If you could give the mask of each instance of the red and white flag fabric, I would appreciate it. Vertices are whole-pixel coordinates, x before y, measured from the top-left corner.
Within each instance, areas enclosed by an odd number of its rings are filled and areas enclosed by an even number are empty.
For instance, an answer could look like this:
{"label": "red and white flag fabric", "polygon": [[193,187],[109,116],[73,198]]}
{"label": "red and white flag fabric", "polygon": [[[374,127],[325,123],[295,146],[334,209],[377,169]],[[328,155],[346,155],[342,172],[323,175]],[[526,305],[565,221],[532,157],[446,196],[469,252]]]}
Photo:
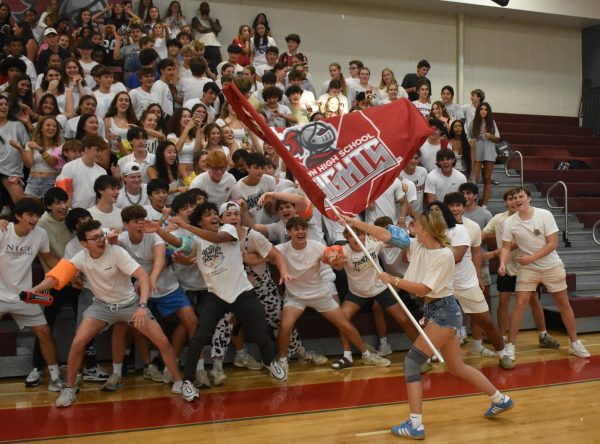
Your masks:
{"label": "red and white flag fabric", "polygon": [[280,135],[267,125],[263,118],[234,84],[229,84],[223,91],[229,103],[246,127],[275,149],[311,201],[323,213],[333,220],[337,219],[326,203],[326,199],[341,212],[350,215],[355,215],[361,212],[388,188],[432,131],[418,110],[407,99],[401,99],[389,104],[352,112],[342,116],[284,129]]}

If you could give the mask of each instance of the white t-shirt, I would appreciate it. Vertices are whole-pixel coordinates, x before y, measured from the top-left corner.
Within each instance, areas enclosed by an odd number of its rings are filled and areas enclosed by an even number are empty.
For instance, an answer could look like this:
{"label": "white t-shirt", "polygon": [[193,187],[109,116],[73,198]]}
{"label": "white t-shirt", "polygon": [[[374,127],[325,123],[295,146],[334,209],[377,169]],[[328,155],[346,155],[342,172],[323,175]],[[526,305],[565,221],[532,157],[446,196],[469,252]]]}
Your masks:
{"label": "white t-shirt", "polygon": [[173,116],[174,102],[173,96],[168,86],[165,82],[161,80],[157,80],[152,86],[151,93],[155,95],[158,99],[158,103],[162,106],[165,115]]}
{"label": "white t-shirt", "polygon": [[98,120],[103,120],[108,109],[112,101],[116,94],[122,91],[127,91],[127,88],[120,81],[111,85],[109,93],[103,93],[99,90],[94,91],[93,94],[96,98],[97,102],[96,113]]}
{"label": "white t-shirt", "polygon": [[96,83],[94,79],[91,75],[91,71],[98,63],[92,60],[91,62],[84,62],[80,60],[79,59],[79,64],[80,64],[83,70],[84,74],[84,78],[88,88],[91,90],[96,86]]}
{"label": "white t-shirt", "polygon": [[[266,237],[257,231],[245,228],[245,233],[242,239],[240,239],[241,250],[250,253],[257,253],[260,257],[265,258],[269,253],[273,247],[273,246]],[[266,264],[262,264],[251,266],[252,271],[258,275],[264,274],[267,270]]]}
{"label": "white t-shirt", "polygon": [[200,189],[206,192],[208,196],[208,201],[212,202],[219,206],[223,203],[227,202],[230,198],[232,190],[236,184],[235,178],[231,173],[226,172],[219,183],[215,183],[210,178],[207,172],[203,172],[194,179],[189,186],[188,189]]}
{"label": "white t-shirt", "polygon": [[[264,107],[263,110],[266,116],[266,121],[268,125],[273,128],[284,128],[288,126],[287,121],[284,117],[281,117],[274,114],[273,110],[267,107]],[[292,114],[290,108],[284,105],[279,104],[277,110],[280,115],[287,115]]]}
{"label": "white t-shirt", "polygon": [[[467,246],[467,249],[461,261],[456,264],[454,274],[454,288],[466,290],[478,286],[477,274],[472,259],[471,247],[473,246],[473,242],[466,227],[462,225],[458,224],[453,228],[448,230],[448,236],[451,242],[452,247]],[[479,244],[481,244],[481,239],[479,236]]]}
{"label": "white t-shirt", "polygon": [[227,303],[233,303],[241,293],[251,290],[253,287],[248,279],[244,269],[240,245],[236,228],[229,224],[225,224],[220,228],[219,232],[224,232],[232,236],[236,240],[229,242],[225,242],[216,244],[205,240],[199,237],[194,237],[194,244],[196,248],[197,264],[205,280],[208,290],[216,295]]}
{"label": "white t-shirt", "polygon": [[159,98],[152,91],[149,93],[145,91],[140,87],[138,87],[129,91],[131,102],[135,112],[137,118],[140,119],[143,112],[152,104],[157,103],[161,104]]}
{"label": "white t-shirt", "polygon": [[[204,279],[197,265],[196,264],[184,265],[173,261],[173,268],[180,285],[187,291],[199,291],[207,289]],[[181,238],[188,235],[191,239],[194,235],[190,231],[180,228],[169,233],[176,237]]]}
{"label": "white t-shirt", "polygon": [[[412,205],[413,210],[417,213],[420,214],[423,210],[424,201],[425,185],[428,173],[426,169],[420,166],[416,166],[415,172],[413,174],[409,174],[404,170],[400,172],[400,176],[414,184],[416,195],[416,199]],[[406,193],[409,194],[408,198],[409,202],[413,202],[410,196],[410,190]]]}
{"label": "white t-shirt", "polygon": [[423,117],[427,119],[429,116],[431,111],[432,105],[431,103],[423,103],[417,100],[412,102],[415,107],[419,110]]}
{"label": "white t-shirt", "polygon": [[[344,266],[348,280],[349,289],[352,294],[356,296],[367,298],[375,296],[385,290],[388,286],[376,278],[379,274],[363,251],[355,252],[351,249],[349,245],[344,245],[343,249],[346,257],[346,262]],[[365,246],[371,257],[377,262],[379,253],[383,247],[383,242],[375,240],[367,235],[365,238]]]}
{"label": "white t-shirt", "polygon": [[289,273],[296,278],[296,280],[286,282],[286,292],[297,298],[304,299],[311,299],[326,296],[330,291],[324,286],[320,271],[320,266],[325,245],[309,239],[306,246],[300,250],[295,249],[291,244],[291,241],[276,246],[283,256],[285,260]]}
{"label": "white t-shirt", "polygon": [[436,196],[436,200],[443,201],[445,195],[449,193],[456,192],[459,190],[459,186],[467,181],[466,177],[459,171],[453,168],[450,177],[443,175],[439,167],[428,174],[425,186],[425,194],[433,194]]}
{"label": "white t-shirt", "polygon": [[94,206],[88,209],[93,219],[101,222],[103,228],[114,228],[118,230],[123,230],[123,224],[121,216],[121,208],[115,205],[114,204],[111,213],[106,213],[98,209],[98,207]]}
{"label": "white t-shirt", "polygon": [[67,178],[71,178],[73,183],[73,188],[72,207],[89,208],[95,204],[95,193],[93,188],[95,180],[99,177],[106,174],[106,170],[100,166],[94,163],[93,167],[89,167],[79,158],[65,164],[62,169],[61,174],[57,177],[57,181]]}
{"label": "white t-shirt", "polygon": [[106,248],[102,256],[96,259],[92,258],[89,254],[88,250],[84,249],[69,260],[76,268],[84,274],[90,289],[93,293],[94,297],[105,303],[112,304],[130,304],[138,297],[131,281],[131,276],[140,266],[122,247],[106,243]]}
{"label": "white t-shirt", "polygon": [[156,221],[154,222],[158,221],[163,218],[163,213],[155,209],[154,208],[151,204],[149,204],[143,206],[147,213],[147,215],[146,220]]}
{"label": "white t-shirt", "polygon": [[249,185],[245,183],[245,178],[240,179],[232,189],[231,192],[231,199],[245,199],[249,213],[254,216],[258,223],[263,223],[266,216],[262,207],[257,204],[261,196],[265,193],[275,191],[276,187],[275,179],[271,176],[264,174],[256,185]]}
{"label": "white t-shirt", "polygon": [[[119,241],[121,245],[144,270],[149,274],[152,272],[154,259],[154,251],[153,249],[155,245],[164,245],[164,241],[156,233],[149,233],[145,234],[141,242],[134,244],[129,237],[128,232],[122,232],[119,236]],[[178,280],[172,267],[168,265],[160,272],[156,285],[157,289],[156,294],[150,294],[150,298],[159,298],[167,295],[175,291],[179,286]]]}
{"label": "white t-shirt", "polygon": [[256,46],[253,37],[250,41],[251,47],[251,51],[253,55],[253,66],[256,67],[266,64],[266,51],[268,47],[273,46],[277,47],[275,40],[271,37],[267,35],[267,40],[264,45],[262,43],[263,39],[259,39],[260,43],[259,47]]}
{"label": "white t-shirt", "polygon": [[200,99],[204,93],[203,89],[206,84],[212,81],[210,78],[206,77],[190,77],[181,79],[179,83],[178,88],[183,97],[183,101],[186,102],[193,99]]}
{"label": "white t-shirt", "polygon": [[[533,216],[528,220],[522,220],[519,216],[518,212],[507,218],[504,225],[503,241],[510,241],[516,243],[520,251],[526,255],[531,255],[543,248],[546,244],[546,237],[559,231],[557,224],[551,212],[547,210],[538,208],[533,208]],[[556,250],[553,250],[551,253],[527,265],[533,268],[542,270],[551,268],[563,264]]]}
{"label": "white t-shirt", "polygon": [[125,185],[120,190],[119,195],[117,199],[116,206],[122,209],[128,206],[133,205],[139,205],[143,206],[151,204],[150,203],[147,193],[147,184],[141,183],[141,190],[139,194],[133,194],[127,193]]}
{"label": "white t-shirt", "polygon": [[120,158],[118,162],[118,165],[121,171],[128,162],[134,162],[140,167],[140,171],[142,175],[142,181],[145,185],[150,181],[147,171],[148,167],[155,164],[156,155],[152,153],[148,152],[145,158],[142,162],[134,157],[134,152]]}
{"label": "white t-shirt", "polygon": [[46,231],[40,227],[36,227],[25,236],[19,236],[15,233],[14,226],[12,222],[8,224],[6,231],[0,230],[0,301],[4,302],[15,303],[19,301],[19,292],[32,288],[32,264],[39,252],[44,253],[50,252],[49,239]]}
{"label": "white t-shirt", "polygon": [[424,296],[432,298],[440,298],[452,295],[453,291],[454,257],[451,248],[428,249],[416,240],[411,240],[409,251],[409,258],[410,262],[404,278],[405,280],[420,283],[432,290]]}
{"label": "white t-shirt", "polygon": [[432,145],[427,139],[420,149],[421,154],[420,161],[421,165],[429,172],[437,168],[436,160],[436,156],[437,152],[442,148],[441,144],[437,145]]}
{"label": "white t-shirt", "polygon": [[370,224],[373,224],[376,219],[383,216],[387,216],[391,217],[394,223],[398,220],[399,212],[399,203],[405,194],[402,188],[402,184],[399,179],[395,179],[391,186],[386,189],[375,201],[372,210],[368,207],[365,211],[365,221]]}
{"label": "white t-shirt", "polygon": [[189,109],[191,111],[196,104],[200,104],[201,103],[206,107],[208,114],[208,120],[209,122],[213,122],[215,121],[216,113],[215,107],[211,105],[209,106],[203,103],[200,98],[192,98],[194,99],[186,100],[183,105],[183,108]]}

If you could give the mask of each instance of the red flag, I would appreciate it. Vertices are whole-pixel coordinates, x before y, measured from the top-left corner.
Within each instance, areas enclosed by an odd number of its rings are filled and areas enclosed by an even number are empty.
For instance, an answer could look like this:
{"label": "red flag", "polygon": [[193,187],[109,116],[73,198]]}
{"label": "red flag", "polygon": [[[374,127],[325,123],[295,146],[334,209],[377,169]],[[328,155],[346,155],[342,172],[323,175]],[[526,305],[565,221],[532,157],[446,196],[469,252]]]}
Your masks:
{"label": "red flag", "polygon": [[362,211],[388,188],[432,131],[418,110],[406,99],[397,100],[392,104],[374,107],[333,118],[285,129],[282,140],[233,84],[224,88],[224,94],[240,120],[261,139],[273,146],[311,201],[322,213],[333,219],[337,219],[324,203],[326,198],[343,213],[354,215]]}

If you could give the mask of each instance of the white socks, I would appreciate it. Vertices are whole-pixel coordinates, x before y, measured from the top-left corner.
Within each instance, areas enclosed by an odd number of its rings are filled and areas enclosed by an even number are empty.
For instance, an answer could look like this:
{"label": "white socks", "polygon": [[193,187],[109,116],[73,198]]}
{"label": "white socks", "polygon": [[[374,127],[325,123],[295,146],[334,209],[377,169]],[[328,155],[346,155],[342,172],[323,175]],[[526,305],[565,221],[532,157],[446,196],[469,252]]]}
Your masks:
{"label": "white socks", "polygon": [[497,390],[493,395],[490,396],[491,401],[495,404],[499,404],[503,402],[508,398]]}
{"label": "white socks", "polygon": [[52,365],[48,365],[48,368],[50,375],[51,380],[56,380],[60,378],[60,375],[59,368],[58,364],[54,364]]}
{"label": "white socks", "polygon": [[353,362],[352,354],[351,351],[344,351],[343,353],[343,357],[347,359],[348,361]]}
{"label": "white socks", "polygon": [[413,428],[417,429],[422,426],[422,414],[418,414],[410,413],[409,417],[412,424]]}
{"label": "white socks", "polygon": [[121,375],[122,373],[122,371],[123,363],[113,363],[113,374],[116,374]]}

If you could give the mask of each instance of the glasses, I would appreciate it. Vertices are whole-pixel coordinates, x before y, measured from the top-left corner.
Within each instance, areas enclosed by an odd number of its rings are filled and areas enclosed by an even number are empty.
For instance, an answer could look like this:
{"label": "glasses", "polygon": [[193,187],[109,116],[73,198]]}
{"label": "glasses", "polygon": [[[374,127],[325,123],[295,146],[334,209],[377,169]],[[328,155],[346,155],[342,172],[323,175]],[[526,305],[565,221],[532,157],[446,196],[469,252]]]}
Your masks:
{"label": "glasses", "polygon": [[106,234],[102,233],[102,234],[97,235],[89,239],[86,239],[86,241],[88,241],[98,243],[106,238]]}

